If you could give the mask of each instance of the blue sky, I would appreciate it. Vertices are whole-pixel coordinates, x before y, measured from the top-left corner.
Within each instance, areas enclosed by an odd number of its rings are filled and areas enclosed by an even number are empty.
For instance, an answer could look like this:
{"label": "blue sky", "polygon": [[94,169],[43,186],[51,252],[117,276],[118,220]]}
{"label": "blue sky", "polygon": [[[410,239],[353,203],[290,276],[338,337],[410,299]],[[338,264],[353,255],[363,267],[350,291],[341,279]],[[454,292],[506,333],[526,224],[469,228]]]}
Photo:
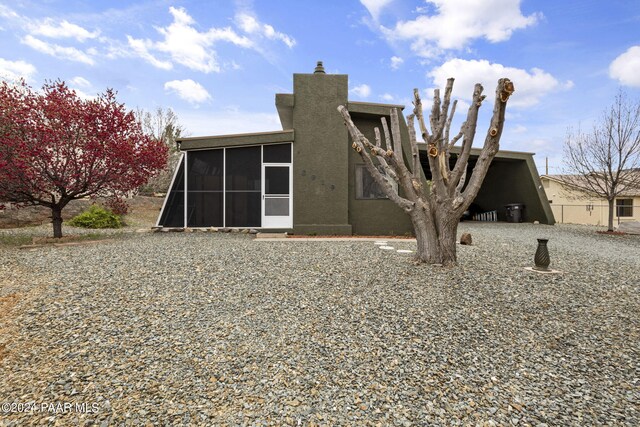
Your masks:
{"label": "blue sky", "polygon": [[[232,1],[46,1],[0,0],[0,76],[8,80],[24,77],[32,86],[39,87],[46,80],[63,79],[82,96],[91,96],[109,87],[117,90],[119,99],[131,108],[171,107],[192,136],[275,130],[280,128],[274,104],[274,93],[292,91],[292,74],[312,72],[317,60],[323,60],[327,72],[349,74],[350,100],[409,104],[414,86],[420,89],[424,98],[432,97],[432,88],[443,86],[448,76],[456,78],[455,97],[461,101],[458,110],[463,113],[475,82],[482,82],[490,100],[498,78],[509,77],[516,83],[516,93],[511,97],[501,149],[535,152],[540,173],[548,156],[552,174],[561,166],[562,146],[568,127],[588,127],[612,101],[620,87],[633,98],[640,99],[640,3],[636,0],[523,0],[422,0]],[[492,105],[485,103],[479,129],[484,133]]]}

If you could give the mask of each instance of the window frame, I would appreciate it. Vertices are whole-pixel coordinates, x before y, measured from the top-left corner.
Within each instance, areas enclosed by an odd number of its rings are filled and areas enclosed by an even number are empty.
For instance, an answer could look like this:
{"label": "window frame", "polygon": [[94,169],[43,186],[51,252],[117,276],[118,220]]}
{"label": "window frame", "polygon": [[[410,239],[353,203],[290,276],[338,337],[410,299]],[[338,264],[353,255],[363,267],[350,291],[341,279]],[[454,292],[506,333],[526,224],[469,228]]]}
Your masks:
{"label": "window frame", "polygon": [[616,214],[617,218],[626,218],[633,217],[633,204],[634,198],[616,198],[615,202]]}

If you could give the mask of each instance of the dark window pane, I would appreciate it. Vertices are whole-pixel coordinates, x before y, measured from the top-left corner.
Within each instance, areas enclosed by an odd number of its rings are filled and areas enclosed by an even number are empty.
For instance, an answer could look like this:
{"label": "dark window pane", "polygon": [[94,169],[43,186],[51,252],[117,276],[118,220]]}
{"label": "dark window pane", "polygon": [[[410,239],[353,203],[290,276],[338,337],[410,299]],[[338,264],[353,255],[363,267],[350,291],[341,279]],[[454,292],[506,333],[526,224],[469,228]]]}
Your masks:
{"label": "dark window pane", "polygon": [[261,155],[260,146],[254,147],[234,148],[226,150],[226,190],[245,191],[252,190],[261,191]]}
{"label": "dark window pane", "polygon": [[261,227],[261,192],[226,192],[226,227]]}
{"label": "dark window pane", "polygon": [[188,192],[188,206],[187,213],[188,217],[187,223],[188,227],[221,227],[223,224],[222,214],[223,208],[223,192]]}
{"label": "dark window pane", "polygon": [[616,199],[616,208],[618,217],[633,217],[633,199]]}
{"label": "dark window pane", "polygon": [[160,226],[167,227],[184,227],[184,162],[181,162],[172,187],[168,195],[159,223]]}
{"label": "dark window pane", "polygon": [[289,194],[289,167],[284,166],[280,167],[265,167],[265,194]]}
{"label": "dark window pane", "polygon": [[387,198],[374,179],[364,165],[356,165],[355,175],[356,177],[356,199],[382,199]]}
{"label": "dark window pane", "polygon": [[274,145],[263,145],[263,163],[291,163],[291,144],[278,144]]}
{"label": "dark window pane", "polygon": [[222,191],[223,150],[219,149],[215,150],[191,151],[187,155],[188,161],[188,191],[196,190],[199,191]]}

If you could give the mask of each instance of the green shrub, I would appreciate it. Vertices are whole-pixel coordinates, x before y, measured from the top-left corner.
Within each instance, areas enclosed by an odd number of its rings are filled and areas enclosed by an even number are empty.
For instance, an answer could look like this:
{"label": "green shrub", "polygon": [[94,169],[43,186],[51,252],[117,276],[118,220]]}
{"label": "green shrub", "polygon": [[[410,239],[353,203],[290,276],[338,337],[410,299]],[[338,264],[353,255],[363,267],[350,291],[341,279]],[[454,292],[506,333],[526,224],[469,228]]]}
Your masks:
{"label": "green shrub", "polygon": [[85,211],[68,221],[68,225],[79,227],[95,229],[112,228],[119,228],[123,226],[119,216],[103,208],[96,205],[92,205]]}

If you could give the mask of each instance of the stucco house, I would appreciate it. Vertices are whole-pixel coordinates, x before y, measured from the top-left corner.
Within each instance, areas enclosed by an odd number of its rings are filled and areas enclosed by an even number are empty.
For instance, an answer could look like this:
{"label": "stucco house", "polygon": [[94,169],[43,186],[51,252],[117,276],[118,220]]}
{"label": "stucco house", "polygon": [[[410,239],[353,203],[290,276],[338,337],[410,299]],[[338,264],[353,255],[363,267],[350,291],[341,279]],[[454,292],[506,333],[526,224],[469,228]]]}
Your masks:
{"label": "stucco house", "polygon": [[[608,203],[606,199],[587,192],[568,184],[572,179],[578,179],[574,176],[558,175],[544,175],[540,177],[555,218],[558,222],[589,225],[608,225]],[[625,188],[615,200],[614,217],[614,225],[623,222],[640,221],[640,188],[636,187]]]}
{"label": "stucco house", "polygon": [[[401,105],[348,101],[348,76],[343,74],[326,74],[320,61],[312,74],[293,74],[293,93],[275,94],[275,103],[282,126],[282,131],[182,138],[178,141],[182,155],[158,220],[159,227],[231,227],[292,232],[296,234],[399,234],[412,233],[411,223],[407,215],[381,193],[359,157],[351,148],[350,136],[336,107],[345,104],[357,125],[368,138],[374,140],[374,127],[380,127],[380,118],[389,114],[391,108],[404,109]],[[495,158],[475,202],[476,209],[497,212],[498,220],[506,220],[505,205],[515,203],[525,204],[524,221],[554,224],[554,219],[530,153],[500,151]],[[429,179],[426,146],[420,149],[425,170]],[[468,168],[473,168],[479,152],[473,149]],[[409,141],[406,123],[402,117],[401,126],[404,140]]]}

